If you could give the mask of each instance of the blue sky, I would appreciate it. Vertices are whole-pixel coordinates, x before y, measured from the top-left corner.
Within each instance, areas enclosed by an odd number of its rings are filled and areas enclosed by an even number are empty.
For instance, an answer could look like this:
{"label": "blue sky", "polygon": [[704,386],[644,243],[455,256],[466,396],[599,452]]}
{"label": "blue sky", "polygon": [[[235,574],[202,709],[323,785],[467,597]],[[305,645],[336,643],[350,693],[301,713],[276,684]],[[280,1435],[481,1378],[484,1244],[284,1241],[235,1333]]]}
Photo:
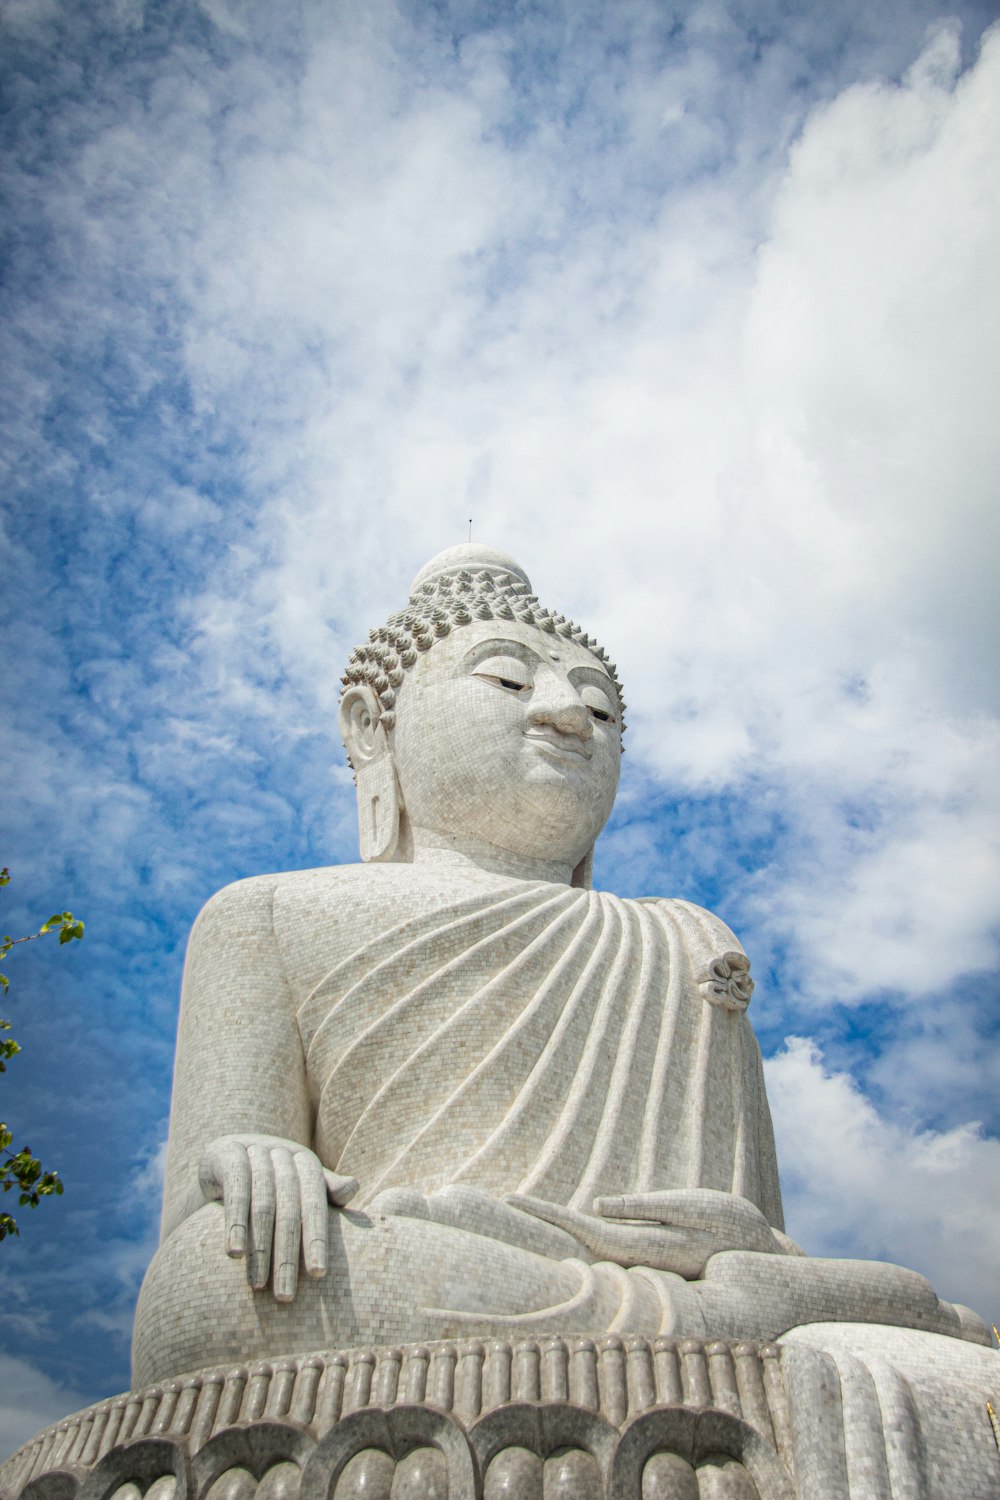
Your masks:
{"label": "blue sky", "polygon": [[355,858],[353,794],[334,726],[338,679],[351,645],[404,599],[409,580],[430,554],[474,532],[520,558],[543,598],[594,631],[620,666],[631,712],[622,797],[598,852],[597,883],[627,894],[678,894],[721,911],[751,954],[791,1232],[812,1252],[885,1257],[923,1270],[940,1292],[996,1317],[999,1216],[996,582],[1000,298],[997,281],[1000,42],[993,5],[622,3],[311,3],[3,0],[3,516],[7,800],[3,929],[18,932],[66,905],[88,920],[83,945],[15,950],[9,1008],[25,1051],[3,1078],[2,1114],[67,1182],[0,1250],[0,1450],[75,1407],[127,1386],[131,1304],[155,1241],[180,969],[189,924],[214,889],[244,874]]}

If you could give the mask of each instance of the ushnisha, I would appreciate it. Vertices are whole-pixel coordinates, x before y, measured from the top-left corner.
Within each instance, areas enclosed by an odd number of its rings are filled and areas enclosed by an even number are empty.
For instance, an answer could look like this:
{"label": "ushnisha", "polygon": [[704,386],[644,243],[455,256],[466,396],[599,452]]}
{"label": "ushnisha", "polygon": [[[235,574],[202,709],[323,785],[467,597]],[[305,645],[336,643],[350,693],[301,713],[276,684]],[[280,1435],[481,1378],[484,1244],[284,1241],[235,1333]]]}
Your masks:
{"label": "ushnisha", "polygon": [[538,604],[524,571],[504,553],[471,544],[440,553],[416,577],[408,604],[354,652],[344,678],[340,725],[357,783],[362,864],[248,879],[219,892],[198,917],[188,951],[178,1040],[161,1245],[141,1292],[133,1340],[136,1385],[214,1364],[309,1350],[522,1331],[668,1333],[766,1339],[815,1323],[893,1324],[986,1341],[976,1315],[940,1301],[923,1277],[894,1266],[806,1258],[783,1233],[779,1184],[759,1051],[745,1015],[752,988],[747,957],[722,921],[683,900],[626,901],[591,889],[592,848],[611,811],[619,779],[624,706],[614,667],[584,632]]}

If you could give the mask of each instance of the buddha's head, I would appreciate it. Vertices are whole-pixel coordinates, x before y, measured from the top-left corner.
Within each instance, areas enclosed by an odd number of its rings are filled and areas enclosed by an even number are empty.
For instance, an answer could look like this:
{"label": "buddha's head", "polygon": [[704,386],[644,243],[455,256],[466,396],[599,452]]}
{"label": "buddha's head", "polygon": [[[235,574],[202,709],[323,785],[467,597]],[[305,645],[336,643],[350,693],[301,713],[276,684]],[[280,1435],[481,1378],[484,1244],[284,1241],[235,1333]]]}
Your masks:
{"label": "buddha's head", "polygon": [[369,860],[411,860],[422,845],[511,858],[529,868],[572,871],[575,883],[588,884],[593,844],[611,812],[619,776],[624,707],[615,669],[592,639],[565,618],[541,607],[523,570],[507,555],[477,543],[439,553],[416,575],[407,605],[355,649],[345,675],[340,714],[342,736],[357,779],[362,858]]}

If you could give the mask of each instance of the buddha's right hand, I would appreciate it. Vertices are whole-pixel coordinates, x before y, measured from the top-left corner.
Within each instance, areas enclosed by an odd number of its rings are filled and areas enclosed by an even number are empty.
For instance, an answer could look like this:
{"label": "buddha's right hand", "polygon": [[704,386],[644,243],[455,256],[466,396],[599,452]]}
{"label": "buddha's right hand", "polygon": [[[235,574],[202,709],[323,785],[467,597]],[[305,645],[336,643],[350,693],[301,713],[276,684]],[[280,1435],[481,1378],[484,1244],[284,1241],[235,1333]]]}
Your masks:
{"label": "buddha's right hand", "polygon": [[757,1207],[743,1197],[713,1189],[678,1189],[602,1197],[594,1200],[594,1215],[525,1195],[510,1195],[506,1201],[514,1207],[533,1214],[571,1233],[595,1256],[627,1267],[640,1266],[674,1272],[689,1280],[700,1279],[711,1256],[730,1249],[773,1254],[803,1254],[796,1244],[774,1230]]}
{"label": "buddha's right hand", "polygon": [[248,1253],[249,1282],[258,1291],[267,1285],[273,1262],[273,1292],[277,1301],[293,1301],[298,1283],[300,1253],[309,1277],[325,1277],[328,1263],[328,1205],[344,1206],[358,1190],[358,1180],[328,1171],[312,1151],[296,1141],[262,1135],[231,1135],[218,1138],[206,1148],[199,1165],[199,1182],[206,1200],[223,1202],[226,1254],[237,1259]]}

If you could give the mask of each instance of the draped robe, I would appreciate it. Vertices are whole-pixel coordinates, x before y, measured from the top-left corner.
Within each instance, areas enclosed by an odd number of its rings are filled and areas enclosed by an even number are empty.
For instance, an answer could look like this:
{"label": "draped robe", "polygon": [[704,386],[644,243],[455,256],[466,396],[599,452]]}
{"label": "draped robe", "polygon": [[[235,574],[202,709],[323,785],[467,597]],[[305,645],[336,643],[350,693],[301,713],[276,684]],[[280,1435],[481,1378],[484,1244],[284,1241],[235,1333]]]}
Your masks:
{"label": "draped robe", "polygon": [[[175,1154],[173,1219],[144,1282],[134,1325],[137,1380],[161,1379],[223,1360],[278,1357],[282,1352],[528,1331],[770,1339],[814,1321],[882,1322],[987,1341],[980,1320],[939,1300],[923,1278],[900,1267],[737,1249],[712,1254],[696,1280],[657,1266],[658,1225],[625,1223],[610,1250],[598,1252],[558,1224],[566,1207],[591,1215],[594,1199],[702,1187],[751,1200],[776,1229],[783,1227],[772,1132],[757,1044],[741,1008],[747,992],[724,982],[747,964],[731,931],[707,912],[679,900],[632,901],[552,883],[522,881],[444,864],[352,867],[254,879],[220,893],[200,917],[188,952],[171,1135]],[[190,1170],[220,1131],[250,1129],[264,1108],[264,1124],[306,1144],[306,1119],[322,1163],[360,1180],[359,1196],[328,1214],[328,1275],[303,1278],[290,1304],[252,1287],[244,1263],[222,1253],[223,1210],[202,1200]],[[256,1063],[279,995],[289,1003],[264,1097],[258,1098]],[[227,1039],[241,1064],[225,1072]],[[287,1080],[287,1112],[274,1089]]]}
{"label": "draped robe", "polygon": [[474,1187],[500,1198],[518,1192],[589,1211],[596,1196],[702,1186],[741,1195],[755,1203],[774,1227],[783,1227],[772,1131],[757,1043],[743,1014],[715,1003],[707,966],[740,945],[726,926],[706,911],[680,900],[628,901],[600,892],[513,880],[399,922],[365,941],[322,978],[299,1006],[298,1018],[315,1118],[315,1150],[327,1166],[359,1178],[362,1206],[386,1188],[404,1186],[429,1194],[451,1183]]}

